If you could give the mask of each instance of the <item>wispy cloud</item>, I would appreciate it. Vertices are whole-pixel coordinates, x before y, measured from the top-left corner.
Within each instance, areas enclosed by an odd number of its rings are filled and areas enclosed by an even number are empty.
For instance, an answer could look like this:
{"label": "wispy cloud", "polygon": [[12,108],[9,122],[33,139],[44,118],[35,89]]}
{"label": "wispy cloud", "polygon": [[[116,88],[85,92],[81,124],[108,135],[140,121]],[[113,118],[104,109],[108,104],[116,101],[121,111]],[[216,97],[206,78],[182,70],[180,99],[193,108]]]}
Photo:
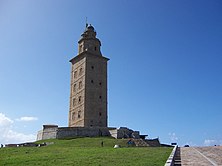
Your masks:
{"label": "wispy cloud", "polygon": [[36,117],[32,117],[28,116],[26,117],[19,117],[21,118],[15,120],[19,121],[35,121],[39,119]]}
{"label": "wispy cloud", "polygon": [[6,116],[2,113],[0,113],[0,142],[1,144],[14,143],[28,142],[33,141],[37,138],[36,137],[34,134],[25,134],[14,131],[13,126],[14,121],[10,119],[10,118]]}
{"label": "wispy cloud", "polygon": [[168,133],[168,134],[170,138],[171,142],[177,142],[178,140],[178,138],[174,132],[172,133]]}
{"label": "wispy cloud", "polygon": [[2,127],[6,126],[10,126],[13,122],[13,120],[12,120],[4,115],[5,114],[0,113],[0,126]]}

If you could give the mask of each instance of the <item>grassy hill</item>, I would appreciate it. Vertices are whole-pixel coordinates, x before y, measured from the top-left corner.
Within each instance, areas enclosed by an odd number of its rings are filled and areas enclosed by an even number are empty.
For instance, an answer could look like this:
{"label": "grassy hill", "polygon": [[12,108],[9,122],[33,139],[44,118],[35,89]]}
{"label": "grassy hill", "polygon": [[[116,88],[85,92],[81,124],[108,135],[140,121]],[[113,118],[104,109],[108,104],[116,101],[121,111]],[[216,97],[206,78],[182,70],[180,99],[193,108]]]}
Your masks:
{"label": "grassy hill", "polygon": [[[54,144],[42,147],[28,147],[6,148],[0,148],[0,165],[11,165],[21,166],[28,165],[32,166],[35,165],[46,165],[44,166],[56,165],[61,166],[59,165],[67,166],[65,165],[76,166],[133,166],[137,165],[142,166],[162,166],[165,162],[170,154],[173,148],[165,147],[159,147],[155,148],[149,147],[144,148],[126,147],[127,139],[117,139],[100,137],[98,138],[79,138],[67,140],[59,140],[55,139],[51,140],[45,140],[45,142],[53,142]],[[121,145],[121,148],[115,149],[112,147],[116,144]],[[104,145],[105,146],[101,147],[101,142],[103,141]]]}

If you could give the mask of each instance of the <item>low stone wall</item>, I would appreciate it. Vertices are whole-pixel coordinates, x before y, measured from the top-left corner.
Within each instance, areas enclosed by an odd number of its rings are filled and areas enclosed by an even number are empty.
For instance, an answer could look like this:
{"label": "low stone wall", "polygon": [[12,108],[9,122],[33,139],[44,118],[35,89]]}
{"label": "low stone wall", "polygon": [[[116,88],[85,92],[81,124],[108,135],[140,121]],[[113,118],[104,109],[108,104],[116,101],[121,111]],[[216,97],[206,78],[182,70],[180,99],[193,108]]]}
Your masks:
{"label": "low stone wall", "polygon": [[109,130],[108,128],[92,127],[94,128],[86,127],[60,127],[62,128],[58,128],[57,137],[59,139],[65,138],[78,137],[91,137],[106,136],[110,136]]}
{"label": "low stone wall", "polygon": [[173,149],[170,155],[165,164],[165,166],[173,166],[174,164],[174,160],[178,146],[176,145]]}
{"label": "low stone wall", "polygon": [[53,139],[57,138],[60,139],[78,137],[92,137],[107,136],[111,136],[118,139],[125,138],[133,138],[138,139],[140,138],[139,131],[134,131],[125,127],[120,127],[119,129],[115,128],[107,127],[59,127],[56,125],[43,125],[43,130],[38,131],[37,140]]}
{"label": "low stone wall", "polygon": [[47,128],[49,129],[45,129],[43,132],[42,140],[43,138],[43,140],[48,139],[53,139],[57,137],[57,132],[58,128]]}
{"label": "low stone wall", "polygon": [[38,131],[37,136],[37,141],[42,140],[43,136],[42,138],[43,134],[43,130],[39,130],[41,131]]}
{"label": "low stone wall", "polygon": [[38,131],[37,137],[37,141],[38,140],[53,139],[58,137],[57,136],[58,126],[56,125],[43,125],[43,130]]}
{"label": "low stone wall", "polygon": [[158,138],[154,138],[156,139],[145,139],[145,142],[151,147],[160,147],[161,145]]}

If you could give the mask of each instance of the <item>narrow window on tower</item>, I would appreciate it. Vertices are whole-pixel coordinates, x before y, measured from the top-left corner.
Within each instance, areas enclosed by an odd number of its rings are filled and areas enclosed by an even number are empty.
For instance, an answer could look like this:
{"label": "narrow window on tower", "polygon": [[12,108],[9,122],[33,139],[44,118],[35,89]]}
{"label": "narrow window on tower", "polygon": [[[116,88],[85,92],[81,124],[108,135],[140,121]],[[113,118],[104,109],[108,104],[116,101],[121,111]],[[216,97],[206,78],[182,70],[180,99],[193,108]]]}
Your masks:
{"label": "narrow window on tower", "polygon": [[73,107],[74,107],[76,103],[76,99],[74,97],[73,99]]}
{"label": "narrow window on tower", "polygon": [[91,83],[94,83],[93,79],[92,81],[91,79]]}
{"label": "narrow window on tower", "polygon": [[95,52],[97,49],[97,47],[95,47]]}
{"label": "narrow window on tower", "polygon": [[74,84],[73,87],[73,92],[76,92],[76,84]]}
{"label": "narrow window on tower", "polygon": [[94,68],[94,66],[91,66],[92,71]]}
{"label": "narrow window on tower", "polygon": [[99,82],[100,87],[102,84],[102,82]]}
{"label": "narrow window on tower", "polygon": [[82,81],[80,81],[79,84],[79,89],[83,88],[82,87]]}
{"label": "narrow window on tower", "polygon": [[81,118],[81,111],[78,111],[78,118]]}
{"label": "narrow window on tower", "polygon": [[83,45],[80,45],[80,53],[83,52]]}
{"label": "narrow window on tower", "polygon": [[80,68],[79,73],[79,75],[82,75],[83,71],[83,68]]}
{"label": "narrow window on tower", "polygon": [[77,78],[77,71],[74,71],[74,78]]}
{"label": "narrow window on tower", "polygon": [[72,112],[72,120],[76,119],[75,118],[75,112]]}
{"label": "narrow window on tower", "polygon": [[81,103],[81,96],[79,96],[78,102]]}
{"label": "narrow window on tower", "polygon": [[100,111],[99,114],[100,118],[102,115],[102,113]]}
{"label": "narrow window on tower", "polygon": [[102,96],[99,96],[99,99],[102,99]]}
{"label": "narrow window on tower", "polygon": [[93,124],[93,120],[91,120],[90,123],[91,123],[90,125],[92,128]]}

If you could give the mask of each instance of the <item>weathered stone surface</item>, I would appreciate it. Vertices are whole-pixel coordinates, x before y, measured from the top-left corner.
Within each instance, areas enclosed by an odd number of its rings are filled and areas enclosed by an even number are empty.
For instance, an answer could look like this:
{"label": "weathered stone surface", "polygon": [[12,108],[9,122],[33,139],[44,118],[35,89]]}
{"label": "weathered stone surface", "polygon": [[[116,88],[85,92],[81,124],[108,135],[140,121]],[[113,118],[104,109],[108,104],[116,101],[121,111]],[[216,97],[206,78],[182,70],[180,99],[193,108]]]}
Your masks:
{"label": "weathered stone surface", "polygon": [[90,127],[62,127],[64,128],[60,128],[58,129],[57,138],[59,139],[63,138],[76,137],[91,137],[106,136],[110,136],[109,130],[108,128],[92,127],[94,128]]}
{"label": "weathered stone surface", "polygon": [[59,139],[67,138],[80,137],[94,137],[105,136],[109,136],[120,139],[121,138],[132,138],[139,139],[139,133],[138,131],[134,131],[125,127],[122,127],[118,129],[117,128],[99,127],[59,127],[56,125],[43,125],[43,129],[39,131],[37,136],[37,140],[52,139],[58,138]]}
{"label": "weathered stone surface", "polygon": [[58,125],[43,125],[43,129],[39,131],[38,130],[37,139],[38,140],[52,139],[57,137]]}

